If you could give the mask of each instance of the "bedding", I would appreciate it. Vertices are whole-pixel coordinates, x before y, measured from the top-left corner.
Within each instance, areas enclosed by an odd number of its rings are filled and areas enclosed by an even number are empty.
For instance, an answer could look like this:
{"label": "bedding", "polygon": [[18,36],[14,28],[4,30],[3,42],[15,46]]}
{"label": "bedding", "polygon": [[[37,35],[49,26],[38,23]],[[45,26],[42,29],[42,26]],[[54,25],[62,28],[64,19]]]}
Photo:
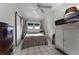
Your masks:
{"label": "bedding", "polygon": [[25,37],[30,36],[44,36],[44,34],[42,33],[38,33],[32,34],[28,33],[30,34],[26,34]]}
{"label": "bedding", "polygon": [[47,37],[40,33],[36,34],[26,34],[26,35],[23,42],[22,47],[22,49],[29,48],[30,47],[43,45],[48,45],[48,43],[46,38]]}

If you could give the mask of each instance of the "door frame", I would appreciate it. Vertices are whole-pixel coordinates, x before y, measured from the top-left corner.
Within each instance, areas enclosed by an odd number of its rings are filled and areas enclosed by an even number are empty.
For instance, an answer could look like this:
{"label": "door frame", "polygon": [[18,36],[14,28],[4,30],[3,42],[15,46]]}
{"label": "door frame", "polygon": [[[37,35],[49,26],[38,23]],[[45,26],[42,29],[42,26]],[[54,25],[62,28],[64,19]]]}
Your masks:
{"label": "door frame", "polygon": [[20,22],[21,21],[21,17],[16,10],[15,15],[15,46],[17,46],[17,14],[20,18]]}

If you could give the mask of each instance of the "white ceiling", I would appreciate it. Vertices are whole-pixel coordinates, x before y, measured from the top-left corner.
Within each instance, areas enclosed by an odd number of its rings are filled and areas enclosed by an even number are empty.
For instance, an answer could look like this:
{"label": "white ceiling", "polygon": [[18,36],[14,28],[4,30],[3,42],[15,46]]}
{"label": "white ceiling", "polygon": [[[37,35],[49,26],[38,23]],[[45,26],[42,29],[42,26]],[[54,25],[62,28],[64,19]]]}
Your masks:
{"label": "white ceiling", "polygon": [[78,4],[70,3],[72,4],[64,3],[51,3],[53,4],[49,3],[42,3],[42,5],[47,5],[45,6],[50,5],[52,6],[51,10],[49,7],[49,9],[45,8],[47,9],[43,8],[43,11],[44,9],[45,13],[42,13],[40,10],[36,11],[35,11],[37,8],[37,3],[21,3],[17,4],[21,12],[22,16],[26,18],[27,19],[39,19],[40,20],[46,17],[44,16],[48,14],[47,13],[52,12],[53,13],[57,13],[55,14],[60,13],[62,12],[64,15],[64,12],[67,8],[71,6],[76,6],[77,8],[79,4]]}
{"label": "white ceiling", "polygon": [[[37,3],[21,3],[23,4],[19,3],[21,4],[17,4],[21,12],[22,16],[26,18],[27,19],[36,19],[40,20],[44,18],[46,13],[48,12],[46,11],[52,10],[50,9],[42,9],[46,12],[45,13],[42,13],[38,8],[37,12],[36,10],[38,7],[37,8]],[[45,5],[51,5],[49,4],[42,4]]]}

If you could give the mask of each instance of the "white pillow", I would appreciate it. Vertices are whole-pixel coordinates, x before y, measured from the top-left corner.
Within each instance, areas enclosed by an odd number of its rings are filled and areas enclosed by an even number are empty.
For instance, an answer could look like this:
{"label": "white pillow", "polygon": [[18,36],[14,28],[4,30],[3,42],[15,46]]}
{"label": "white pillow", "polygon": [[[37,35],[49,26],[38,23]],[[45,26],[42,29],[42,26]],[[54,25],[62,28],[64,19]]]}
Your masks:
{"label": "white pillow", "polygon": [[76,13],[74,12],[70,12],[66,14],[65,13],[64,18],[68,18],[69,16],[70,15]]}

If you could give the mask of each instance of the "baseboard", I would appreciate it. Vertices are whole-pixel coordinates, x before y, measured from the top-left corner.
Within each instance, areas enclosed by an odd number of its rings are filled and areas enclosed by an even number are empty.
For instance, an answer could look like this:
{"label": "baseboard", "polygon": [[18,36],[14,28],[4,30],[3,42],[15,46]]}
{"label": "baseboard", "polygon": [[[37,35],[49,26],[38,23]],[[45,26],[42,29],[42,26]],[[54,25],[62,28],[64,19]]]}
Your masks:
{"label": "baseboard", "polygon": [[68,54],[64,52],[60,49],[58,48],[54,48],[56,49],[65,55],[69,55]]}

